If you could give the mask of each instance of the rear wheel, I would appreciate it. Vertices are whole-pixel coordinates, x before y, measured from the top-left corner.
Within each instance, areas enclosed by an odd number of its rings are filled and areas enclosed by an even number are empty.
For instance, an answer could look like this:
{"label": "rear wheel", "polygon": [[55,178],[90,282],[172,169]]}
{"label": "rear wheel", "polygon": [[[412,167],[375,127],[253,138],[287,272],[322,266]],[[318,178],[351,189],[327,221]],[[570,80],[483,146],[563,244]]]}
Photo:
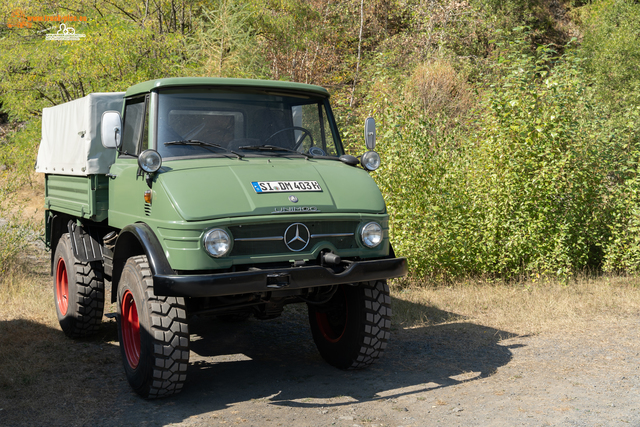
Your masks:
{"label": "rear wheel", "polygon": [[81,262],[74,256],[71,245],[70,237],[67,233],[62,235],[58,242],[54,256],[53,288],[57,315],[61,328],[66,335],[73,338],[83,338],[94,334],[99,331],[104,309],[104,285],[102,268],[99,262]]}
{"label": "rear wheel", "polygon": [[341,285],[328,303],[321,305],[308,304],[309,321],[314,341],[321,355],[328,363],[341,369],[357,369],[367,367],[376,361],[383,353],[390,335],[391,315],[391,310],[389,290],[385,280],[359,283],[357,286]]}
{"label": "rear wheel", "polygon": [[128,260],[123,270],[118,290],[118,332],[121,351],[126,376],[134,391],[145,398],[165,397],[180,392],[186,379],[187,368],[189,360],[189,336],[184,299],[180,297],[162,297],[154,295],[152,274],[146,256],[135,256]]}

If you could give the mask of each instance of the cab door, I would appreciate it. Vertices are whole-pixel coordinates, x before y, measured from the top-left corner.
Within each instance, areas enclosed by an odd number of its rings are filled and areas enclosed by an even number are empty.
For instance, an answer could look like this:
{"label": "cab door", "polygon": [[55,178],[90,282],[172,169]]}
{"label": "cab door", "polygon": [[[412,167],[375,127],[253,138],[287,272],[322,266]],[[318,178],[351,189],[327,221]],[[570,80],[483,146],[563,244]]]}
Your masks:
{"label": "cab door", "polygon": [[148,95],[125,99],[122,138],[122,142],[118,150],[117,159],[110,169],[109,198],[109,225],[119,228],[143,220],[145,216],[145,206],[144,193],[148,188],[143,174],[139,173],[137,155],[149,147],[149,118],[150,112]]}

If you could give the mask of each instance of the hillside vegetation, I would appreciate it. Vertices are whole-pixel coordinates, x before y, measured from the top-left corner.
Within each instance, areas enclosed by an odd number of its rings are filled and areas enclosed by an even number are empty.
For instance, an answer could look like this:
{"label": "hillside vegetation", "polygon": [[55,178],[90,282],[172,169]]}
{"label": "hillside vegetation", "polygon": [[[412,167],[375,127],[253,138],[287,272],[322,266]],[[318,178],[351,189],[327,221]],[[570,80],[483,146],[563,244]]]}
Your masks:
{"label": "hillside vegetation", "polygon": [[[16,187],[30,185],[40,130],[41,109],[99,91],[121,91],[139,81],[168,76],[222,76],[288,80],[323,85],[330,90],[345,144],[353,154],[363,153],[362,124],[366,116],[376,117],[383,167],[373,174],[386,198],[391,219],[391,236],[396,254],[409,257],[412,275],[440,283],[471,276],[504,279],[551,275],[565,280],[584,270],[636,273],[640,268],[640,5],[634,0],[561,1],[557,0],[376,0],[372,1],[288,0],[172,0],[46,1],[10,0],[0,5],[0,113],[1,217],[7,217]],[[28,16],[86,16],[86,21],[68,23],[86,37],[76,41],[46,41],[45,34],[56,30],[59,22],[28,21]],[[0,228],[0,269],[6,268],[26,234],[15,219]]]}

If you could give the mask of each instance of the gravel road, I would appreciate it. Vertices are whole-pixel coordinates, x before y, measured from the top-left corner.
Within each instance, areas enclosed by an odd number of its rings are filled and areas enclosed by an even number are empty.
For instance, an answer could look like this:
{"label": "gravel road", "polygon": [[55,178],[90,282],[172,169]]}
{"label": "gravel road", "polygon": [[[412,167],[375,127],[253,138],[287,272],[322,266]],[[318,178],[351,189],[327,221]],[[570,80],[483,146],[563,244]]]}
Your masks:
{"label": "gravel road", "polygon": [[388,351],[380,362],[368,370],[351,372],[339,371],[324,363],[317,353],[308,330],[304,310],[289,311],[283,317],[270,321],[249,321],[239,324],[227,324],[207,319],[195,319],[192,323],[192,356],[186,388],[179,396],[159,401],[143,401],[129,391],[118,361],[112,368],[117,384],[112,402],[96,414],[95,425],[114,426],[124,425],[193,426],[228,425],[255,426],[509,426],[640,426],[639,319],[624,319],[612,322],[594,320],[588,329],[568,336],[560,333],[531,336],[516,336],[507,332],[463,322],[416,329],[394,329]]}

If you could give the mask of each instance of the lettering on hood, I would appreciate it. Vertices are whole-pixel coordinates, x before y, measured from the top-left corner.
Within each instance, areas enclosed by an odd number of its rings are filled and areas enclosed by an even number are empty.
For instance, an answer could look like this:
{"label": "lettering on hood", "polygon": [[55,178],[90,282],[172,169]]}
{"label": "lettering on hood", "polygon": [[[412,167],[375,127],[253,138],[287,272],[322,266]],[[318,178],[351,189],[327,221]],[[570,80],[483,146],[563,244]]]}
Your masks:
{"label": "lettering on hood", "polygon": [[316,207],[312,206],[308,207],[304,206],[297,206],[293,207],[275,207],[272,213],[276,214],[279,213],[293,213],[318,212],[322,212]]}

